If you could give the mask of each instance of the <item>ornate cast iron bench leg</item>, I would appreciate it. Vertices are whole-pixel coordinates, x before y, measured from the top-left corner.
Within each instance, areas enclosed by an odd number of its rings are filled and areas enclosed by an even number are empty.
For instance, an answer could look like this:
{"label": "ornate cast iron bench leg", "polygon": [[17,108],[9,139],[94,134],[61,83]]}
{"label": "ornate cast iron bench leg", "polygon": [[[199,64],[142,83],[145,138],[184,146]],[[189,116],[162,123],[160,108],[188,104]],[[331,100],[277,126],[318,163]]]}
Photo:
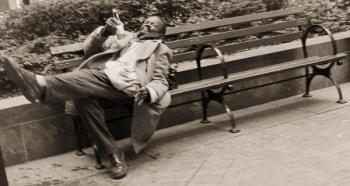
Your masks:
{"label": "ornate cast iron bench leg", "polygon": [[236,124],[234,116],[231,110],[227,105],[225,102],[225,101],[223,98],[222,103],[230,120],[232,128],[228,131],[232,133],[237,133],[241,131],[238,129],[236,129]]}
{"label": "ornate cast iron bench leg", "polygon": [[207,109],[210,101],[208,97],[208,93],[205,91],[201,92],[202,94],[202,110],[203,118],[201,122],[201,123],[206,124],[211,122],[207,119]]}
{"label": "ornate cast iron bench leg", "polygon": [[82,142],[82,137],[84,133],[84,130],[85,132],[83,125],[82,127],[82,123],[78,116],[74,116],[74,126],[75,132],[77,143],[77,150],[76,155],[81,156],[87,154],[83,151]]}
{"label": "ornate cast iron bench leg", "polygon": [[95,168],[98,170],[101,170],[102,169],[106,167],[102,164],[102,161],[98,148],[96,144],[92,142],[92,146],[94,151],[96,162]]}
{"label": "ornate cast iron bench leg", "polygon": [[[339,61],[331,61],[327,67],[322,68],[317,66],[313,66],[311,67],[312,71],[310,74],[310,68],[308,67],[307,66],[305,70],[306,74],[306,93],[302,96],[307,98],[312,96],[309,94],[310,90],[310,86],[311,82],[315,76],[320,75],[325,77],[329,79],[336,88],[337,91],[339,96],[337,103],[343,104],[347,102],[347,101],[343,99],[343,95],[340,87],[332,75],[331,69],[335,64],[340,65],[343,63]],[[306,41],[310,32],[316,30],[316,29],[320,29],[328,35],[331,41],[333,51],[333,55],[336,55],[338,52],[336,43],[334,38],[332,34],[328,29],[323,26],[319,25],[310,25],[305,31],[302,38],[302,44],[304,57],[306,58],[308,57],[308,53],[306,43]]]}
{"label": "ornate cast iron bench leg", "polygon": [[[227,88],[225,85],[221,90],[220,92],[214,92],[211,90],[209,90],[205,91],[207,96],[205,99],[207,104],[204,106],[208,107],[208,105],[211,100],[219,102],[223,107],[226,113],[229,118],[231,125],[231,129],[228,131],[232,133],[237,133],[241,131],[238,129],[236,129],[236,124],[234,116],[231,110],[227,104],[226,103],[224,98],[224,94]],[[207,115],[207,108],[204,107],[203,110],[204,117],[208,116]]]}
{"label": "ornate cast iron bench leg", "polygon": [[303,96],[303,97],[308,98],[312,97],[312,95],[310,93],[310,88],[311,82],[315,76],[314,74],[310,74],[309,71],[309,67],[306,67],[305,72],[306,70],[305,85],[305,90],[306,90],[304,95]]}
{"label": "ornate cast iron bench leg", "polygon": [[332,84],[336,87],[338,93],[339,99],[337,102],[338,103],[343,104],[347,103],[347,101],[343,99],[343,95],[341,89],[339,85],[335,80],[332,75],[329,77],[327,77],[331,80]]}
{"label": "ornate cast iron bench leg", "polygon": [[[224,94],[225,92],[229,87],[229,85],[222,85],[220,88],[222,89],[218,92],[215,92],[211,90],[208,90],[202,91],[202,104],[203,118],[201,122],[202,123],[207,123],[211,122],[207,120],[207,109],[210,102],[212,100],[219,102],[222,105],[230,120],[231,126],[230,132],[235,133],[240,132],[240,130],[236,128],[236,124],[235,119],[231,110],[225,102],[224,98]],[[200,47],[199,47],[197,51],[197,56],[196,60],[199,79],[201,80],[203,79],[201,66],[201,62],[202,54],[206,48],[211,48],[217,55],[223,66],[223,71],[224,79],[227,79],[228,75],[227,70],[226,63],[224,59],[222,54],[219,49],[211,45],[204,45]]]}

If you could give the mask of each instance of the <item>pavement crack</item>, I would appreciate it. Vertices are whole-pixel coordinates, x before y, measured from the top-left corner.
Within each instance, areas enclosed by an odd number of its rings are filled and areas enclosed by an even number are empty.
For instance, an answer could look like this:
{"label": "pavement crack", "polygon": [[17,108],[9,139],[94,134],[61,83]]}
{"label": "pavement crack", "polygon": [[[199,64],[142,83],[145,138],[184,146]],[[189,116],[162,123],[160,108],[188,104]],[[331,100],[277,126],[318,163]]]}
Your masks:
{"label": "pavement crack", "polygon": [[158,159],[158,157],[150,154],[148,154],[144,152],[143,153],[143,154],[153,159]]}
{"label": "pavement crack", "polygon": [[207,158],[206,160],[204,160],[194,173],[193,173],[189,179],[186,183],[185,185],[188,186],[192,180],[197,174],[199,171],[208,160]]}

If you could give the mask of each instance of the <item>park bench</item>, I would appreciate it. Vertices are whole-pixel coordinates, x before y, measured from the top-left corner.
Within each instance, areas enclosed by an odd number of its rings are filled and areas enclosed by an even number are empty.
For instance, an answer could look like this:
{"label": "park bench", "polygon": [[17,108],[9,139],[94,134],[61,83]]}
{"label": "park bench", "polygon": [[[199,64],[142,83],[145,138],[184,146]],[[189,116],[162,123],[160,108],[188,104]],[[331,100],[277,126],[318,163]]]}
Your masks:
{"label": "park bench", "polygon": [[[228,116],[232,126],[230,132],[240,132],[236,128],[235,119],[230,109],[225,102],[224,96],[232,92],[236,92],[240,90],[232,90],[235,84],[253,79],[283,72],[301,69],[304,73],[292,78],[289,77],[282,81],[281,80],[271,83],[277,83],[298,78],[305,78],[306,86],[304,97],[309,97],[310,85],[313,78],[319,74],[331,80],[338,92],[339,98],[337,103],[345,103],[340,87],[333,78],[331,71],[334,65],[341,65],[341,60],[345,58],[346,54],[338,53],[335,41],[330,31],[324,27],[319,25],[311,25],[309,20],[303,14],[303,10],[294,8],[290,8],[235,17],[203,22],[198,24],[191,24],[175,27],[168,27],[164,43],[176,52],[171,62],[173,66],[177,66],[176,71],[172,67],[170,76],[172,87],[170,94],[174,97],[195,93],[200,93],[202,104],[203,120],[200,122],[207,123],[207,110],[209,102],[214,101],[221,103]],[[232,54],[242,51],[248,51],[262,46],[273,45],[294,41],[300,39],[304,57],[287,61],[280,62],[276,61],[267,61],[260,65],[251,67],[237,72],[234,68],[235,64],[234,58]],[[330,54],[322,56],[309,56],[306,43],[307,39],[310,34],[315,32],[328,34],[330,41],[329,43],[332,47]],[[82,42],[68,45],[55,47],[50,48],[52,56],[63,56],[67,54],[83,54],[82,49],[83,45]],[[56,69],[65,71],[75,67],[83,62],[84,56],[76,58],[55,61],[53,65]],[[114,107],[106,111],[106,119],[109,120],[125,117],[125,112],[122,114],[118,113]],[[83,154],[81,143],[81,126],[78,121],[77,117],[75,117],[78,143],[78,150],[79,154]],[[197,79],[184,78],[180,75],[190,71],[195,71]],[[203,69],[207,69],[220,66],[219,71],[213,73],[205,74]],[[97,157],[99,168],[101,168],[101,160]],[[174,107],[181,104],[177,103],[170,106]],[[258,85],[250,88],[260,87],[265,85]],[[270,86],[271,82],[265,84]]]}

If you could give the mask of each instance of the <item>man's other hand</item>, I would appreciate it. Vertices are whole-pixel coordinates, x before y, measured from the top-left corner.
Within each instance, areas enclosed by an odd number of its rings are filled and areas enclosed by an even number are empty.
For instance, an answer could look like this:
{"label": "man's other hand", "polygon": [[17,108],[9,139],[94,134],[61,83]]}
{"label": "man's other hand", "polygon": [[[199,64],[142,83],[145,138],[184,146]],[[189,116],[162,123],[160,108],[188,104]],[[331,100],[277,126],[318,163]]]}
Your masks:
{"label": "man's other hand", "polygon": [[135,102],[139,105],[141,105],[144,101],[148,102],[147,101],[149,102],[150,98],[150,94],[148,89],[145,87],[143,87],[139,89],[135,95]]}

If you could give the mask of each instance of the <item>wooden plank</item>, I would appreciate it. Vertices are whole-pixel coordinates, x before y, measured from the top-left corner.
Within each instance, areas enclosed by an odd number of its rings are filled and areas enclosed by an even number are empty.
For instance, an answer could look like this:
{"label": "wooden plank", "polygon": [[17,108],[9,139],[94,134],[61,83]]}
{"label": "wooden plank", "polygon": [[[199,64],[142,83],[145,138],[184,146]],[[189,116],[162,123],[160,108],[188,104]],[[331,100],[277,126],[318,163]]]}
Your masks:
{"label": "wooden plank", "polygon": [[[285,9],[274,11],[260,13],[252,14],[244,16],[240,16],[229,18],[211,21],[208,21],[203,23],[195,24],[191,24],[183,26],[177,27],[168,27],[167,30],[166,36],[167,34],[167,36],[186,32],[200,30],[222,26],[253,21],[258,20],[274,17],[288,16],[289,15],[301,13],[303,11],[299,8],[292,8],[290,9]],[[76,43],[62,46],[54,47],[50,47],[50,51],[52,55],[56,55],[70,53],[74,53],[81,52],[83,49],[83,42],[78,42],[80,43]]]}
{"label": "wooden plank", "polygon": [[[243,29],[235,30],[217,34],[213,34],[208,36],[203,36],[180,40],[166,43],[170,48],[176,48],[180,47],[193,45],[203,43],[220,40],[229,38],[240,37],[240,36],[256,34],[258,33],[265,32],[297,26],[303,25],[307,23],[307,19],[301,19],[293,21],[274,24],[270,24],[258,27]],[[78,43],[67,45],[56,47],[51,47],[50,49],[52,56],[57,55],[71,53],[81,53],[83,49],[83,43],[81,42],[82,43]]]}
{"label": "wooden plank", "polygon": [[81,57],[79,58],[78,58],[66,60],[55,62],[54,61],[54,65],[57,70],[61,70],[70,68],[79,66],[84,60],[84,59],[85,58]]}
{"label": "wooden plank", "polygon": [[[192,45],[197,43],[214,41],[223,39],[227,38],[238,37],[238,36],[263,32],[290,27],[301,25],[307,23],[306,19],[296,20],[291,22],[287,22],[275,24],[271,24],[258,27],[254,28],[243,29],[221,33],[219,34],[213,34],[209,36],[205,36],[188,39],[172,42],[166,43],[169,47],[173,48],[180,47],[184,45]],[[57,55],[61,54],[82,52],[83,47],[83,43],[78,43],[74,44],[66,45],[63,46],[50,48],[52,55]],[[66,60],[58,62],[54,64],[57,69],[65,69],[77,66],[82,62],[82,58],[77,58],[79,59]],[[259,43],[261,41],[254,41],[252,42],[242,43],[229,46],[221,47],[222,51],[227,51],[234,50],[234,48],[239,49],[250,48],[248,47]],[[187,60],[191,60],[195,58],[195,54],[190,52],[174,56],[174,62],[184,61]],[[213,52],[207,51],[203,54],[206,56],[213,56]],[[262,39],[261,43],[271,44],[268,42],[272,42],[272,40],[266,42],[266,39]]]}
{"label": "wooden plank", "polygon": [[[222,46],[218,47],[223,53],[228,52],[232,52],[249,48],[261,46],[274,44],[283,42],[292,41],[300,38],[302,34],[302,32],[295,32],[297,33],[281,34],[283,35],[274,36],[267,38],[237,43],[229,44]],[[55,68],[59,70],[61,70],[71,68],[80,65],[84,58],[76,58],[78,59],[73,59],[55,62],[54,63]],[[188,52],[175,55],[174,56],[172,62],[177,62],[177,63],[185,61],[194,60],[195,60],[196,56],[196,51],[191,51],[193,52]],[[208,57],[212,57],[216,55],[212,50],[208,49],[204,51],[203,56],[204,58]],[[178,70],[181,71],[181,69]]]}
{"label": "wooden plank", "polygon": [[260,68],[256,69],[249,70],[237,73],[232,74],[231,73],[227,79],[223,79],[223,77],[217,77],[181,85],[180,84],[178,89],[171,90],[170,93],[172,96],[176,96],[189,93],[197,92],[202,90],[220,87],[222,85],[226,85],[241,81],[247,80],[264,76],[270,75],[276,73],[302,68],[304,68],[308,66],[324,64],[328,62],[343,59],[347,56],[343,52],[342,54],[332,55],[328,56],[320,57],[315,56],[307,58],[283,63]]}
{"label": "wooden plank", "polygon": [[273,11],[265,12],[234,17],[217,20],[209,21],[197,24],[187,25],[175,27],[168,27],[166,33],[167,36],[182,33],[201,30],[205,29],[212,28],[229,25],[239,24],[254,21],[265,19],[269,18],[286,16],[296,14],[302,13],[304,11],[300,8],[291,8],[289,9],[284,9]]}
{"label": "wooden plank", "polygon": [[288,28],[293,27],[304,25],[308,23],[307,19],[297,19],[299,20],[269,24],[261,26],[241,29],[230,31],[214,34],[203,36],[196,37],[185,39],[170,42],[166,43],[169,48],[176,48],[190,46],[195,45],[217,41],[244,36],[254,35],[255,34],[273,31],[280,30]]}
{"label": "wooden plank", "polygon": [[[279,43],[296,40],[296,39],[300,39],[302,35],[302,32],[297,32],[293,33],[283,34],[276,36],[272,36],[268,38],[259,39],[248,41],[236,43],[229,44],[217,47],[224,53],[237,51],[250,48]],[[196,52],[195,51],[191,51],[191,52],[182,53],[174,55],[174,56],[172,61],[178,63],[184,61],[195,60],[196,56]],[[206,49],[203,53],[204,58],[208,57],[212,57],[216,55],[212,50],[208,49]]]}
{"label": "wooden plank", "polygon": [[301,38],[303,33],[301,32],[296,32],[294,33],[284,34],[276,36],[272,36],[268,38],[259,39],[255,40],[236,43],[229,45],[225,45],[219,48],[225,53],[235,51],[257,47],[266,45],[270,45],[278,43],[287,42],[299,39]]}
{"label": "wooden plank", "polygon": [[[222,26],[235,24],[264,19],[274,17],[286,16],[289,15],[301,13],[303,11],[299,8],[293,8],[289,9],[284,9],[275,11],[267,12],[252,14],[244,16],[240,16],[229,18],[211,21],[209,21],[202,23],[197,24],[193,24],[177,27],[168,27],[167,30],[166,36],[167,34],[167,36],[186,32],[200,30]],[[52,47],[51,46],[50,51],[52,55],[56,55],[70,53],[74,53],[81,52],[83,49],[83,41],[78,43],[61,46],[56,47]]]}
{"label": "wooden plank", "polygon": [[50,50],[51,55],[57,55],[69,53],[79,53],[83,51],[83,42],[78,42],[80,43],[77,43],[66,45],[55,47],[51,47]]}

